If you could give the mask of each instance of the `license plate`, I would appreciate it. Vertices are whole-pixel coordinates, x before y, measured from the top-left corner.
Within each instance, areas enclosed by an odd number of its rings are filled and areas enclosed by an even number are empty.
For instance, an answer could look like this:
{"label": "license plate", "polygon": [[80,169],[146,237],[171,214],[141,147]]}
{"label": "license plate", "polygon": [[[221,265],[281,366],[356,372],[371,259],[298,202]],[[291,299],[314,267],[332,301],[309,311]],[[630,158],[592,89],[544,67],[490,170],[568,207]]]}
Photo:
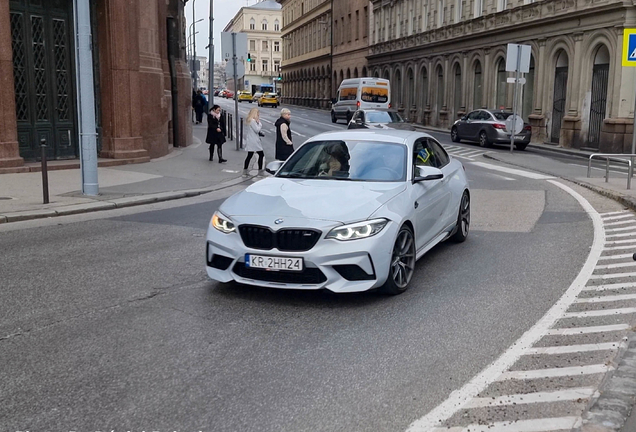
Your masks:
{"label": "license plate", "polygon": [[524,140],[525,138],[525,136],[519,135],[515,136],[515,139],[518,140]]}
{"label": "license plate", "polygon": [[290,271],[303,271],[303,259],[301,258],[280,257],[272,256],[263,256],[261,255],[245,254],[245,263],[246,267],[277,271],[281,270]]}

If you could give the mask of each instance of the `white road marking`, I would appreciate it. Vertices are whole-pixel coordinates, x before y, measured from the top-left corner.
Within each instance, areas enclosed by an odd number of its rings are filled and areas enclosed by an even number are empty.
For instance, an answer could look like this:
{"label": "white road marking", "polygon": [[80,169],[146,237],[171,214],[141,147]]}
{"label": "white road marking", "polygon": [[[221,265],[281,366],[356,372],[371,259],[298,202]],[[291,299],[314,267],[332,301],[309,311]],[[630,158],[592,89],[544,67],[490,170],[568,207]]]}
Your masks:
{"label": "white road marking", "polygon": [[605,251],[624,250],[629,249],[634,249],[636,246],[636,244],[633,245],[621,246],[605,248]]}
{"label": "white road marking", "polygon": [[537,403],[568,401],[582,399],[590,399],[596,392],[595,388],[589,387],[571,388],[570,389],[544,392],[539,392],[523,394],[514,394],[491,398],[476,398],[472,400],[464,407],[465,409],[495,406],[515,405]]}
{"label": "white road marking", "polygon": [[632,225],[631,226],[623,227],[618,228],[606,229],[606,233],[609,232],[609,233],[616,232],[627,231],[636,229],[636,226]]}
{"label": "white road marking", "polygon": [[632,213],[628,213],[626,214],[625,214],[617,216],[612,216],[603,218],[603,220],[604,222],[614,220],[616,220],[628,218],[633,218],[634,215]]}
{"label": "white road marking", "polygon": [[619,244],[635,243],[636,245],[636,239],[629,239],[627,240],[614,240],[606,243],[606,246],[609,246]]}
{"label": "white road marking", "polygon": [[581,425],[582,421],[580,417],[559,417],[557,418],[548,418],[525,420],[516,420],[512,421],[496,422],[488,424],[471,424],[465,427],[442,428],[440,427],[433,429],[434,432],[545,432],[563,430],[571,430]]}
{"label": "white road marking", "polygon": [[587,286],[583,289],[586,291],[599,291],[619,289],[628,288],[636,288],[636,282],[631,282],[627,283],[607,284],[602,285],[592,286]]}
{"label": "white road marking", "polygon": [[604,218],[610,216],[622,214],[626,214],[631,213],[631,212],[627,210],[623,210],[621,211],[617,211],[611,212],[601,213],[601,217]]}
{"label": "white road marking", "polygon": [[584,327],[568,328],[552,329],[547,332],[547,335],[556,336],[564,336],[584,334],[609,332],[629,330],[631,328],[629,324],[616,324],[612,325],[596,326]]}
{"label": "white road marking", "polygon": [[591,280],[601,280],[619,278],[628,277],[632,277],[636,276],[636,273],[632,272],[630,273],[616,273],[612,274],[594,275],[589,278]]}
{"label": "white road marking", "polygon": [[575,376],[595,374],[605,373],[615,368],[604,364],[597,364],[595,365],[578,366],[559,368],[554,368],[520,371],[508,371],[503,373],[498,379],[499,381],[508,380],[525,380],[547,378],[571,376]]}
{"label": "white road marking", "polygon": [[463,156],[469,157],[473,157],[479,155],[483,155],[484,153],[483,151],[477,150],[473,150],[463,154]]}
{"label": "white road marking", "polygon": [[628,300],[636,300],[636,294],[625,294],[621,295],[612,295],[596,297],[589,298],[585,298],[577,299],[574,303],[595,303],[610,302]]}
{"label": "white road marking", "polygon": [[625,233],[619,234],[615,234],[607,235],[606,238],[627,237],[635,236],[636,235],[636,231],[634,232]]}
{"label": "white road marking", "polygon": [[442,422],[447,420],[459,410],[471,399],[475,397],[489,385],[495,381],[519,359],[527,349],[531,347],[548,332],[551,327],[561,318],[585,286],[603,249],[603,245],[605,241],[602,223],[600,215],[585,198],[571,188],[554,180],[547,180],[553,185],[562,189],[576,199],[592,220],[594,229],[594,239],[588,256],[578,275],[564,294],[533,327],[528,330],[516,341],[497,359],[459,389],[452,392],[447,399],[425,415],[411,424],[406,432],[428,432],[432,430]]}
{"label": "white road marking", "polygon": [[620,263],[604,265],[596,266],[595,270],[611,269],[615,268],[636,267],[636,262],[632,261],[633,262]]}
{"label": "white road marking", "polygon": [[616,315],[620,315],[636,313],[636,307],[632,307],[630,308],[608,309],[589,311],[578,312],[574,312],[566,313],[563,317],[564,319],[571,318],[584,318],[605,316]]}
{"label": "white road marking", "polygon": [[602,256],[598,259],[601,260],[606,260],[621,259],[632,258],[633,254],[629,253],[631,254],[622,254],[612,255]]}
{"label": "white road marking", "polygon": [[503,167],[487,163],[481,162],[472,162],[472,164],[483,168],[498,171],[521,176],[532,179],[541,180],[553,179],[554,177],[522,170],[510,168]]}
{"label": "white road marking", "polygon": [[632,223],[636,222],[635,220],[625,220],[621,221],[609,223],[604,224],[605,227],[621,225],[625,224]]}
{"label": "white road marking", "polygon": [[526,355],[555,355],[572,353],[596,351],[611,350],[615,350],[627,345],[623,342],[618,341],[616,342],[610,342],[594,344],[570,345],[546,347],[532,348],[527,351]]}

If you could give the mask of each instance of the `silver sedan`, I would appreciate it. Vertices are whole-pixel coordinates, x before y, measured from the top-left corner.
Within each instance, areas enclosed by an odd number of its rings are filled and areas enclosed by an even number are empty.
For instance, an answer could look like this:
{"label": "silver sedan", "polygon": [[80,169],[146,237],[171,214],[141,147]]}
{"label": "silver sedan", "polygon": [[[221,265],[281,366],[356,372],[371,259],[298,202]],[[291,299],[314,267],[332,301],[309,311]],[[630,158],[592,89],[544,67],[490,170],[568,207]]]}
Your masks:
{"label": "silver sedan", "polygon": [[434,246],[448,239],[462,243],[468,236],[470,221],[470,191],[462,164],[448,155],[441,145],[429,134],[407,131],[362,131],[353,130],[320,134],[307,141],[284,162],[271,162],[267,168],[274,176],[261,180],[228,198],[212,216],[207,234],[206,257],[208,276],[214,280],[277,288],[314,290],[326,288],[334,292],[356,292],[379,288],[387,294],[399,294],[406,290],[413,275],[416,261]]}

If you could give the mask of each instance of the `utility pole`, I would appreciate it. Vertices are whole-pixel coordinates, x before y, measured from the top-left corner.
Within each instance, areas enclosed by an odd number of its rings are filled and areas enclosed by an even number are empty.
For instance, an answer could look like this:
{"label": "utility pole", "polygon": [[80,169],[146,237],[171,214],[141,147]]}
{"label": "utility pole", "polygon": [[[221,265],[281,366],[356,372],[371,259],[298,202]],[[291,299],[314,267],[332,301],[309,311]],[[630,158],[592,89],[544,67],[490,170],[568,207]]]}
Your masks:
{"label": "utility pole", "polygon": [[210,0],[209,27],[209,43],[208,47],[209,57],[208,69],[209,77],[208,97],[209,101],[209,105],[210,109],[213,105],[214,99],[214,56],[213,33],[213,0]]}
{"label": "utility pole", "polygon": [[239,150],[239,126],[240,128],[238,101],[238,76],[237,72],[236,34],[234,31],[231,35],[232,36],[233,56],[232,58],[233,62],[233,68],[234,90],[235,114],[236,133],[235,137],[236,145],[236,150]]}
{"label": "utility pole", "polygon": [[82,192],[86,195],[94,196],[99,195],[97,151],[97,131],[95,119],[95,102],[92,48],[91,44],[92,36],[91,31],[90,8],[89,0],[74,0],[75,28],[77,38],[76,61],[78,73],[77,85],[78,95],[78,105],[80,152],[80,161],[82,180]]}
{"label": "utility pole", "polygon": [[192,0],[192,10],[193,32],[193,62],[192,66],[193,72],[193,79],[194,89],[198,89],[197,81],[198,75],[196,68],[196,36],[195,38],[196,32],[196,23],[195,16],[196,18],[195,11],[195,1],[197,0]]}

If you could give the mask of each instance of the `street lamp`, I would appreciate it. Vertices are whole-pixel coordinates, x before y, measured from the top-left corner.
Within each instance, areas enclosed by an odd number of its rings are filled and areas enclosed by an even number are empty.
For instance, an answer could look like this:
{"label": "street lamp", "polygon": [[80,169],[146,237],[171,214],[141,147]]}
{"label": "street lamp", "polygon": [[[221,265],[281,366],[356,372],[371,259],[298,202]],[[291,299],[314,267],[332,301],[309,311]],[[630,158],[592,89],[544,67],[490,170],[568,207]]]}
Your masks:
{"label": "street lamp", "polygon": [[[194,70],[194,66],[196,59],[196,46],[195,35],[197,34],[195,25],[199,22],[203,21],[205,19],[201,18],[201,19],[195,21],[189,26],[188,34],[191,34],[192,39],[193,43],[192,57],[192,66],[193,80],[194,80],[193,84],[194,88],[197,88],[197,84],[196,79],[197,75]],[[195,0],[193,0],[193,20],[195,19],[194,10],[194,4]]]}

